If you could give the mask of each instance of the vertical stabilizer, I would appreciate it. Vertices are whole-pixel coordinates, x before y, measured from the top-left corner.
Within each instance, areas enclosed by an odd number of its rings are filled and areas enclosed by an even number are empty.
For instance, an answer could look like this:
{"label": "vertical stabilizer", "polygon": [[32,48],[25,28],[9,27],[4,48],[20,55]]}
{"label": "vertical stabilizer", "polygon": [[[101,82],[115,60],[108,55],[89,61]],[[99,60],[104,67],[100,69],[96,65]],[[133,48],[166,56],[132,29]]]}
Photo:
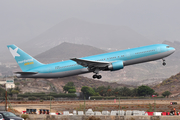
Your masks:
{"label": "vertical stabilizer", "polygon": [[43,65],[45,65],[41,63],[35,59],[31,56],[26,53],[22,50],[16,46],[14,45],[7,45],[7,46],[11,53],[14,58],[20,67],[23,72],[25,72],[33,68],[38,67]]}

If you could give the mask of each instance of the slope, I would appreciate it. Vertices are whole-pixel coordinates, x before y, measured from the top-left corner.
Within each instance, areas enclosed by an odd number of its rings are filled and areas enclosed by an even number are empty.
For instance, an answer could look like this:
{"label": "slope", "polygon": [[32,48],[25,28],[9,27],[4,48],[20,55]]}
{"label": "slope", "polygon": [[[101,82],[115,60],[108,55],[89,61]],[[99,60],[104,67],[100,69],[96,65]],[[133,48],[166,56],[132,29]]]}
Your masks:
{"label": "slope", "polygon": [[167,79],[163,81],[161,81],[163,82],[153,87],[155,90],[157,92],[161,94],[162,93],[165,91],[169,91],[173,94],[177,94],[180,93],[180,73],[179,73],[175,75],[174,75]]}
{"label": "slope", "polygon": [[112,83],[106,82],[95,80],[88,78],[80,76],[71,76],[73,77],[69,77],[57,79],[16,79],[15,82],[16,86],[18,86],[21,90],[23,93],[28,92],[34,92],[32,93],[43,92],[47,93],[50,92],[63,92],[63,86],[69,82],[74,82],[75,88],[76,86],[76,91],[79,92],[81,91],[82,86],[88,86],[93,88],[93,87],[97,88],[99,86],[109,86],[113,87],[113,88],[126,86],[127,87],[132,87],[127,85],[122,84]]}
{"label": "slope", "polygon": [[63,90],[63,86],[69,82],[74,82],[75,87],[76,85],[76,89],[79,93],[80,92],[82,87],[84,86],[88,86],[93,88],[94,87],[96,88],[100,86],[111,86],[112,88],[121,87],[125,87],[123,86],[129,87],[133,87],[128,85],[123,84],[119,84],[115,82],[113,83],[108,83],[110,82],[96,80],[81,76],[73,76],[71,77],[67,77],[58,79],[50,80],[53,85],[59,90],[61,91]]}

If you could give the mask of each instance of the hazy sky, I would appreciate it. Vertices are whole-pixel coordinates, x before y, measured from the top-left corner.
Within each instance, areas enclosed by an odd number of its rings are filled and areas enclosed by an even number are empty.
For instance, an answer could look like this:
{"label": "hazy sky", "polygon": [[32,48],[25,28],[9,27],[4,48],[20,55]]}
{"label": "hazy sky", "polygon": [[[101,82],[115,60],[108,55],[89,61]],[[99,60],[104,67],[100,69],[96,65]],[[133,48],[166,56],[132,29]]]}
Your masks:
{"label": "hazy sky", "polygon": [[180,41],[180,23],[179,25],[180,17],[179,13],[180,9],[180,0],[0,0],[0,39],[1,43],[11,44],[18,40],[25,41],[29,40],[33,38],[43,32],[62,21],[72,17],[95,23],[109,24],[121,26],[127,26],[139,33],[150,39],[161,41],[166,40],[174,41],[175,40]]}

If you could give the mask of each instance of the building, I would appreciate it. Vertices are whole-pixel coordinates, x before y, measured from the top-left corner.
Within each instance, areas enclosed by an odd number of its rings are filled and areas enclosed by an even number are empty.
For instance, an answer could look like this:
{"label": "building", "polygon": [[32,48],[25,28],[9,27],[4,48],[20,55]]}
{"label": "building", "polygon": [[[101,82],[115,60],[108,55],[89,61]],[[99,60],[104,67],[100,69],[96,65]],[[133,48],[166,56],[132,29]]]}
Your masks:
{"label": "building", "polygon": [[15,88],[14,79],[6,79],[6,89]]}
{"label": "building", "polygon": [[5,85],[6,84],[6,80],[0,80],[0,84]]}

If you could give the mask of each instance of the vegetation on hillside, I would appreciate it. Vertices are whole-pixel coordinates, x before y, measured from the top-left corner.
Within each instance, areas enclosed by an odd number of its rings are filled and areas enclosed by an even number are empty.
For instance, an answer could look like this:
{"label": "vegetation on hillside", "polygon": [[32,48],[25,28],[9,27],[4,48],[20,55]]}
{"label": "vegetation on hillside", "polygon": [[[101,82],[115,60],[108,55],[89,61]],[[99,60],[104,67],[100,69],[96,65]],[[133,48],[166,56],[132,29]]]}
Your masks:
{"label": "vegetation on hillside", "polygon": [[0,89],[0,97],[4,97],[5,95],[5,88],[4,90],[1,86]]}
{"label": "vegetation on hillside", "polygon": [[76,94],[72,93],[67,93],[69,94],[63,93],[47,93],[49,94],[45,93],[26,93],[22,94],[18,94],[18,98],[20,99],[24,98],[28,98],[30,100],[38,100],[39,99],[44,100],[48,100],[56,98],[76,98],[77,97]]}
{"label": "vegetation on hillside", "polygon": [[[137,88],[130,89],[130,88],[125,87],[117,88],[113,88],[110,86],[104,87],[106,86],[101,86],[97,88],[93,88],[92,90],[92,88],[87,86],[83,86],[81,90],[87,99],[88,98],[91,96],[98,96],[93,98],[100,99],[101,99],[105,97],[107,98],[108,96],[109,98],[112,97],[112,98],[121,96],[126,97],[130,97],[145,96],[150,96],[155,94],[157,95],[154,90],[147,86],[142,85]],[[111,96],[115,96],[113,97]]]}
{"label": "vegetation on hillside", "polygon": [[93,88],[87,86],[83,86],[81,89],[81,90],[87,100],[89,97],[90,96],[98,96],[100,95],[93,90],[95,89],[91,89]]}
{"label": "vegetation on hillside", "polygon": [[179,74],[174,75],[167,79],[163,81],[160,85],[163,85],[161,86],[170,84],[172,83],[175,82],[180,82],[180,73],[177,73]]}
{"label": "vegetation on hillside", "polygon": [[180,81],[180,73],[179,73],[175,75],[174,75],[167,79],[163,81],[161,81],[163,82],[157,85],[153,87],[155,88],[160,88],[162,86],[173,84],[179,83]]}
{"label": "vegetation on hillside", "polygon": [[162,93],[162,96],[167,97],[169,97],[170,93],[171,95],[172,93],[168,91],[166,91]]}
{"label": "vegetation on hillside", "polygon": [[139,96],[142,96],[153,95],[155,91],[148,86],[143,85],[139,87],[138,87],[137,91]]}
{"label": "vegetation on hillside", "polygon": [[[132,86],[121,84],[119,84],[115,82],[111,83],[103,81],[95,80],[93,80],[93,79],[81,76],[72,76],[70,77],[61,78],[55,79],[40,79],[26,78],[28,79],[22,78],[15,78],[14,81],[17,87],[18,86],[20,88],[22,93],[29,92],[43,92],[47,93],[54,92],[58,92],[56,93],[63,92],[68,93],[81,92],[81,88],[84,86],[88,86],[94,88],[96,88],[100,86],[106,86],[104,87],[110,86],[114,88],[119,87],[125,87],[123,86],[130,87],[134,87]],[[69,82],[75,84],[69,86],[68,84]],[[72,88],[69,92],[67,91],[71,88]],[[47,89],[48,88],[50,89]]]}
{"label": "vegetation on hillside", "polygon": [[162,94],[162,92],[168,91],[172,94],[175,94],[180,92],[180,73],[179,73],[175,75],[174,75],[167,79],[163,81],[161,81],[163,82],[153,87],[154,90],[161,94]]}
{"label": "vegetation on hillside", "polygon": [[73,82],[68,82],[64,87],[63,85],[63,90],[66,94],[66,92],[71,93],[75,93],[76,91],[76,90],[75,86]]}
{"label": "vegetation on hillside", "polygon": [[[123,86],[125,87],[113,87],[109,85],[107,86],[102,85],[97,87],[83,86],[81,87],[81,91],[85,97],[87,99],[91,98],[90,97],[94,99],[112,99],[120,97],[125,99],[141,97],[150,97],[153,95],[157,95],[158,97],[158,93],[154,93],[156,92],[151,88],[148,86],[142,85],[136,88],[129,87]],[[43,93],[45,92],[37,93],[33,93],[27,92],[23,94],[19,94],[21,91],[22,90],[18,87],[17,87],[14,89],[8,89],[8,95],[12,97],[13,94],[18,94],[17,98],[18,100],[22,100],[24,98],[28,98],[28,100],[48,100],[58,98],[74,98],[78,97],[74,93],[76,92],[76,88],[74,82],[67,82],[63,88],[64,93],[56,93],[58,92],[50,93]],[[171,93],[168,91],[166,91],[162,94],[165,98],[166,96],[168,97]],[[1,94],[0,95],[4,95],[3,94],[1,91]],[[2,91],[4,90],[0,90]]]}

